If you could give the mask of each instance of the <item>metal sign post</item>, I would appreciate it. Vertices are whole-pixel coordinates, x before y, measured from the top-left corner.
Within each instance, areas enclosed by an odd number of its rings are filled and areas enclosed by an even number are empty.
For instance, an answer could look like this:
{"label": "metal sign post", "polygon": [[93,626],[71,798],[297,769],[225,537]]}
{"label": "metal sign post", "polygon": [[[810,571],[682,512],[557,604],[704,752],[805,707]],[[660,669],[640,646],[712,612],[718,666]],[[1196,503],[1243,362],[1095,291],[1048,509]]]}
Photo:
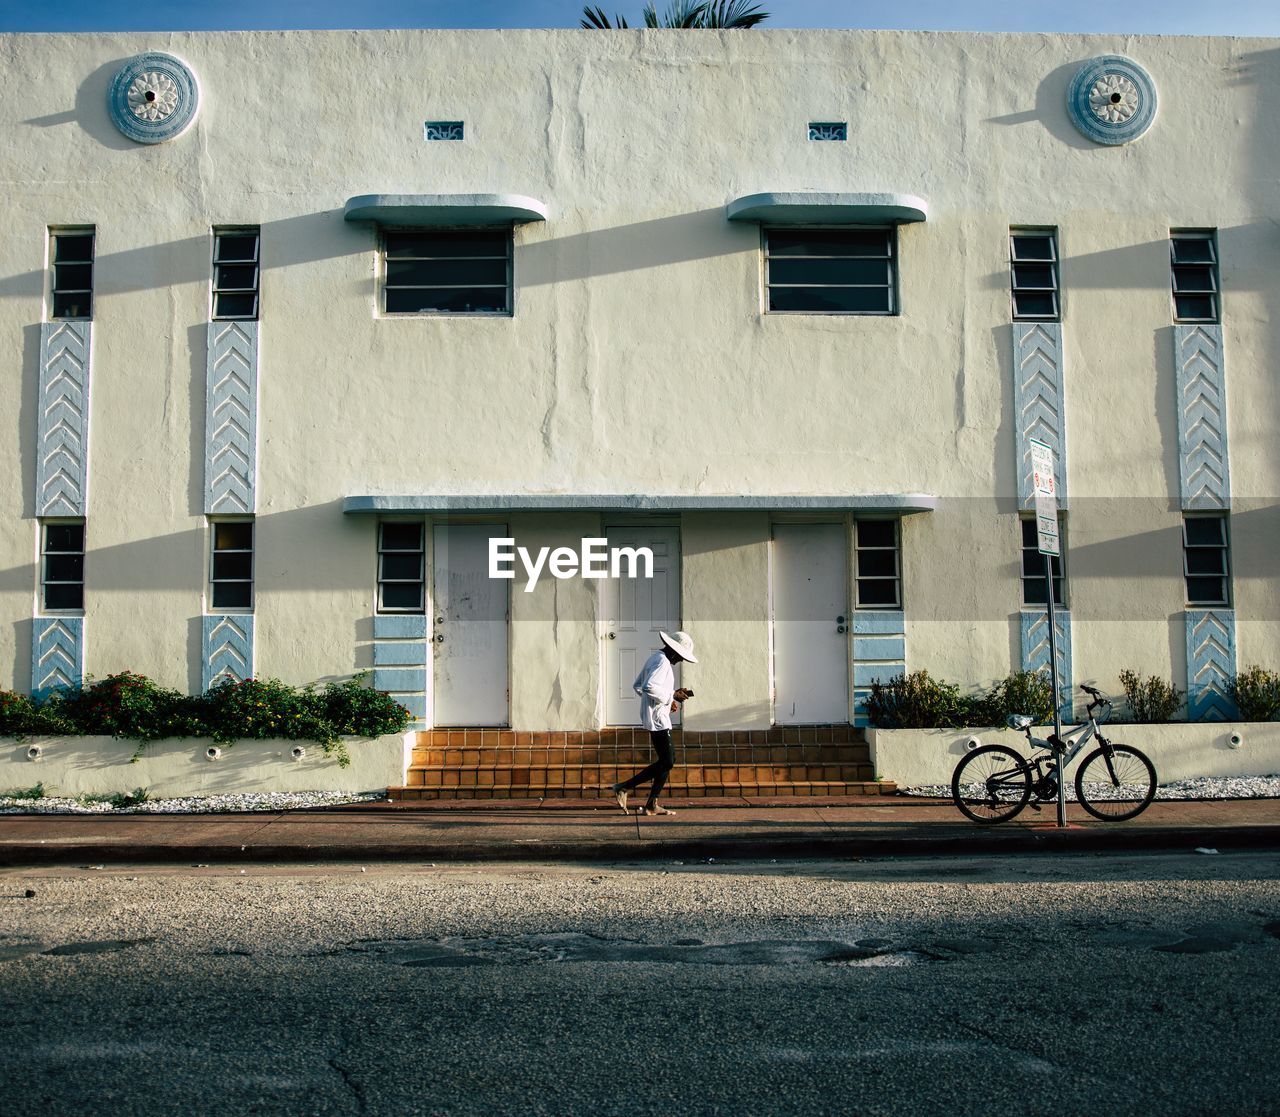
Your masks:
{"label": "metal sign post", "polygon": [[[1033,473],[1037,527],[1038,549],[1044,558],[1046,589],[1051,691],[1055,740],[1061,741],[1061,720],[1059,708],[1059,690],[1052,566],[1053,557],[1060,556],[1060,544],[1058,527],[1054,456],[1051,446],[1032,438],[1029,442]],[[1060,758],[1057,774],[1057,796],[1058,800],[1057,823],[1060,828],[1066,828],[1065,767]]]}

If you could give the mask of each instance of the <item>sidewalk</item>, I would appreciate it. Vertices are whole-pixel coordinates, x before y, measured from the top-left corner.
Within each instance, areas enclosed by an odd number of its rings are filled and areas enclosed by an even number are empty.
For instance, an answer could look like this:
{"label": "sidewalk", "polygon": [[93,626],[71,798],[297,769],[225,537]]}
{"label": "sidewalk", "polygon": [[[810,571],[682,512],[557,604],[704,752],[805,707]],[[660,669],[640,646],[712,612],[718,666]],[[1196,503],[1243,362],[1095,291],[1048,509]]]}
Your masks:
{"label": "sidewalk", "polygon": [[624,817],[612,804],[572,801],[405,804],[379,802],[324,809],[250,814],[186,814],[0,815],[0,866],[148,863],[354,862],[565,861],[839,858],[1047,851],[1185,850],[1280,847],[1280,800],[1158,801],[1133,822],[1101,823],[1069,804],[1067,829],[1057,829],[1052,805],[997,827],[980,827],[965,820],[949,801],[886,796],[852,800],[672,800],[679,813],[670,818]]}

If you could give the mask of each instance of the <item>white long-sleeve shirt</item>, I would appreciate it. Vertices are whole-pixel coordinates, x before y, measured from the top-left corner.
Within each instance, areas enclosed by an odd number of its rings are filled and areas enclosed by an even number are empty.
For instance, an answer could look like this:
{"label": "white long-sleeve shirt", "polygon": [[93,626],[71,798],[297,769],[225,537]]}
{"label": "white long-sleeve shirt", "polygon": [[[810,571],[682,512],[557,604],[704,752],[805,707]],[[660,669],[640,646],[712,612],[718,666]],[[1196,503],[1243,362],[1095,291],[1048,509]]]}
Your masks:
{"label": "white long-sleeve shirt", "polygon": [[671,706],[675,690],[675,681],[673,668],[664,651],[660,649],[654,652],[645,662],[632,687],[641,698],[641,721],[643,728],[651,732],[671,729]]}

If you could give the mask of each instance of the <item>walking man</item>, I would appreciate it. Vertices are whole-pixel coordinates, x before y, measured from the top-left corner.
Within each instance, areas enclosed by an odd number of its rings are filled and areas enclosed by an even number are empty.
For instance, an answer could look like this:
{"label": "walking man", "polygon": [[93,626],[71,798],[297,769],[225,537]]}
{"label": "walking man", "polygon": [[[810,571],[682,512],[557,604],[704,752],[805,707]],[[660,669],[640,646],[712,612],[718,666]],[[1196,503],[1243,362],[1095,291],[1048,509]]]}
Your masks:
{"label": "walking man", "polygon": [[613,785],[612,790],[621,809],[627,813],[628,792],[651,780],[652,785],[642,813],[649,816],[668,815],[675,813],[658,804],[658,798],[675,763],[671,732],[671,716],[693,692],[685,688],[675,689],[673,664],[683,661],[696,663],[692,639],[685,631],[670,635],[663,631],[659,633],[663,646],[647,659],[632,686],[641,699],[641,725],[649,731],[652,745],[658,756],[656,761],[626,781]]}

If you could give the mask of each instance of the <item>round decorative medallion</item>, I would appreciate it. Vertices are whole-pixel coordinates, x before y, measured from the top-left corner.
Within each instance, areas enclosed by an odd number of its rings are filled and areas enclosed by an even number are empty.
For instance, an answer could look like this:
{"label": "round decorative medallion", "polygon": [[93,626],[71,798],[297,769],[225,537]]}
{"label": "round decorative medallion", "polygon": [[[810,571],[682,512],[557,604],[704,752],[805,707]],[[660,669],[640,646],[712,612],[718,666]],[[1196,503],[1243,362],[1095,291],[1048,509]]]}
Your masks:
{"label": "round decorative medallion", "polygon": [[116,75],[109,90],[108,107],[113,122],[126,137],[140,143],[159,143],[176,137],[186,130],[195,119],[199,102],[199,85],[193,72],[183,61],[167,53],[151,52],[133,57]]}
{"label": "round decorative medallion", "polygon": [[1082,134],[1098,143],[1112,145],[1124,144],[1140,137],[1152,126],[1157,110],[1156,88],[1150,76],[1138,63],[1121,56],[1109,55],[1092,59],[1081,68],[1072,81],[1067,96],[1068,110],[1073,122]]}

